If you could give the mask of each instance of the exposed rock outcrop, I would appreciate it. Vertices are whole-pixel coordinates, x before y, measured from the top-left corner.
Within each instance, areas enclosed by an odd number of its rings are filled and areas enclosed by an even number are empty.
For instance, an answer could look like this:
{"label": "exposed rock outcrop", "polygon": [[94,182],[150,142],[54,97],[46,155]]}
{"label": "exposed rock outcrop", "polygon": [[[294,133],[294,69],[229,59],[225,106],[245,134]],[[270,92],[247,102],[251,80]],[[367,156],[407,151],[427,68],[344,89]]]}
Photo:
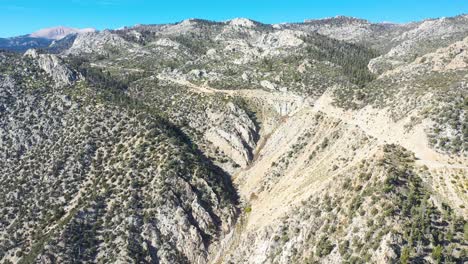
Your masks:
{"label": "exposed rock outcrop", "polygon": [[256,147],[256,143],[259,137],[256,126],[250,118],[246,115],[245,111],[239,108],[230,102],[227,106],[227,111],[222,113],[208,112],[207,115],[210,123],[214,125],[205,132],[205,138],[229,156],[239,165],[244,168],[252,161],[253,155],[253,151]]}
{"label": "exposed rock outcrop", "polygon": [[108,54],[110,53],[109,49],[124,50],[127,52],[133,52],[138,47],[126,41],[116,34],[113,33],[108,30],[106,30],[99,32],[92,32],[79,34],[74,41],[73,45],[64,53],[73,55],[91,53],[104,54]]}
{"label": "exposed rock outcrop", "polygon": [[49,54],[39,54],[35,49],[31,49],[24,53],[24,57],[25,56],[35,59],[39,65],[39,67],[52,77],[57,87],[67,86],[72,84],[80,78],[79,74],[75,72],[66,66],[63,62],[57,55]]}

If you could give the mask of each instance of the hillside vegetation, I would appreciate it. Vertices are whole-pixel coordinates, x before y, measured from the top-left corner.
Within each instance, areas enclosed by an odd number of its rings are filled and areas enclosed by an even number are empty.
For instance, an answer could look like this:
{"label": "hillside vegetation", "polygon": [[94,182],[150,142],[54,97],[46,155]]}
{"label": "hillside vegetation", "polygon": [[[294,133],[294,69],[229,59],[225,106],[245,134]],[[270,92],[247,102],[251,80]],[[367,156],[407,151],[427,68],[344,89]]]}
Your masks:
{"label": "hillside vegetation", "polygon": [[190,19],[173,24],[145,25],[70,35],[46,47],[38,46],[23,53],[0,51],[0,263],[466,263],[468,232],[468,124],[467,109],[468,23],[466,15],[405,24],[376,24],[360,19],[341,17],[273,25],[240,18],[224,22]]}

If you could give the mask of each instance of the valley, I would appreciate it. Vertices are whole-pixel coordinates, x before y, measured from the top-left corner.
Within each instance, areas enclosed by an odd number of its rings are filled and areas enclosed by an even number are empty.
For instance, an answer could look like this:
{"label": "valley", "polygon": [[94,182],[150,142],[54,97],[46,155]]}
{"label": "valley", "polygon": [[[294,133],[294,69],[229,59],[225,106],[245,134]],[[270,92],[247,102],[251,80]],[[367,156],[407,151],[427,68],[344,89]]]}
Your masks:
{"label": "valley", "polygon": [[242,18],[221,22],[190,18],[175,24],[139,25],[113,30],[96,31],[88,29],[67,34],[62,30],[53,44],[28,48],[24,53],[22,44],[0,52],[0,163],[0,263],[465,263],[468,250],[468,115],[468,55],[468,15],[402,24],[375,23],[347,16],[272,25]]}

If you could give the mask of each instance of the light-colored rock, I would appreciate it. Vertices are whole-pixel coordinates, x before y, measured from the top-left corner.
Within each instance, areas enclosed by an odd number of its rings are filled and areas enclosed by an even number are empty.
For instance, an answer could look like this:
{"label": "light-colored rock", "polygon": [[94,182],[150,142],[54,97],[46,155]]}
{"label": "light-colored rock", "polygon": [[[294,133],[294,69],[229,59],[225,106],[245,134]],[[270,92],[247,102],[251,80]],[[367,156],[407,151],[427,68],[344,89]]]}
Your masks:
{"label": "light-colored rock", "polygon": [[71,54],[73,55],[90,53],[105,54],[109,54],[110,52],[108,49],[113,47],[120,50],[124,50],[127,52],[133,52],[139,49],[137,46],[128,42],[119,36],[107,30],[99,32],[94,32],[79,34],[76,38],[72,46],[67,50],[65,52],[66,55]]}
{"label": "light-colored rock", "polygon": [[56,86],[58,87],[70,85],[72,84],[80,78],[79,75],[68,68],[57,55],[51,54],[38,54],[36,50],[31,49],[25,52],[24,56],[30,57],[36,60],[41,68],[48,74],[50,75],[55,82]]}
{"label": "light-colored rock", "polygon": [[221,150],[243,168],[247,166],[253,157],[253,150],[256,146],[257,130],[254,123],[250,119],[243,110],[231,103],[228,103],[227,108],[224,112],[219,113],[212,111],[208,112],[207,116],[212,124],[215,125],[206,131],[204,137]]}
{"label": "light-colored rock", "polygon": [[276,90],[276,86],[274,84],[267,80],[262,80],[260,83],[261,86],[268,89],[272,90]]}
{"label": "light-colored rock", "polygon": [[249,19],[243,18],[236,18],[229,21],[229,25],[234,26],[248,28],[254,28],[255,26],[255,22]]}
{"label": "light-colored rock", "polygon": [[300,31],[286,30],[281,30],[283,31],[280,31],[264,35],[262,39],[261,40],[260,45],[274,48],[285,47],[295,47],[300,46],[304,41],[300,38],[305,36],[305,33],[304,33]]}
{"label": "light-colored rock", "polygon": [[180,44],[167,38],[161,38],[155,42],[156,45],[166,47],[171,47],[177,49],[180,47]]}

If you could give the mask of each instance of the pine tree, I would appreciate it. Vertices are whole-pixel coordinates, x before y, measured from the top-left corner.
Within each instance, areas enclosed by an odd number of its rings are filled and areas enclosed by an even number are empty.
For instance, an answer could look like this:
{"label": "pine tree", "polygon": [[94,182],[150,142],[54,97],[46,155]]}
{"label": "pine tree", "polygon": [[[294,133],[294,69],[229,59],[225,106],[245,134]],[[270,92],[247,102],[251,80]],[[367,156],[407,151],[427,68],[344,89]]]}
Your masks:
{"label": "pine tree", "polygon": [[400,260],[401,264],[405,264],[409,263],[410,257],[410,248],[409,246],[405,246],[404,248],[403,246],[402,252],[400,258]]}
{"label": "pine tree", "polygon": [[437,263],[441,263],[442,257],[442,253],[443,249],[441,245],[437,245],[437,246],[433,248],[432,255],[433,260]]}

